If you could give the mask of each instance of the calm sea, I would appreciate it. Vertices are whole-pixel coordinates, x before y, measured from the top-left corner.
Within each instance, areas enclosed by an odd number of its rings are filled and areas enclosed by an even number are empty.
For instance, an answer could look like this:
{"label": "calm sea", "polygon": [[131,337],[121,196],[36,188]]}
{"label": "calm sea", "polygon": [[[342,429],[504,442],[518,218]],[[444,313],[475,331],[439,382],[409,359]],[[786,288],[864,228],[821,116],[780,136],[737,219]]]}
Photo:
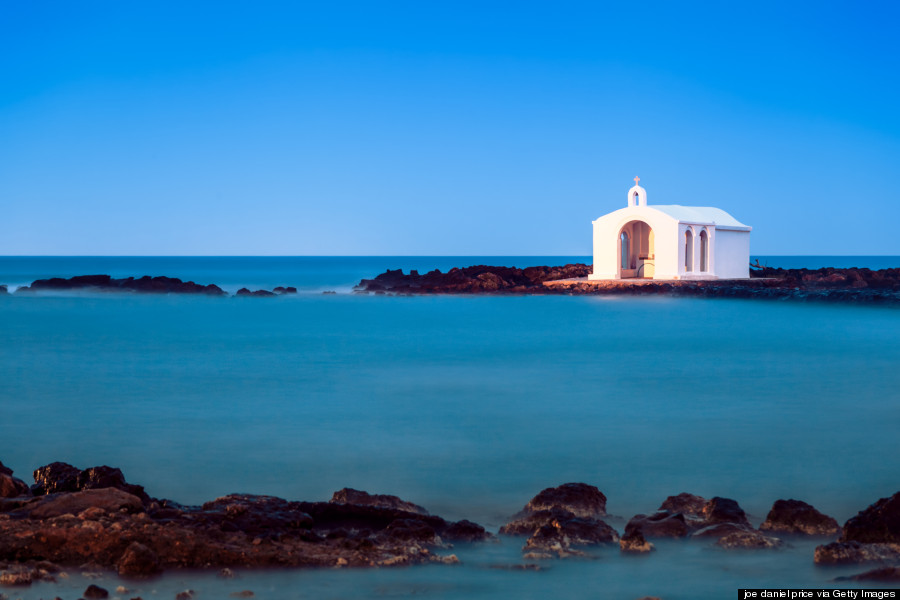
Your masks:
{"label": "calm sea", "polygon": [[[885,308],[726,300],[520,296],[364,297],[348,293],[355,283],[391,268],[427,270],[482,263],[522,266],[586,261],[588,257],[219,257],[0,257],[0,284],[25,285],[37,278],[106,272],[115,276],[170,275],[228,289],[297,286],[302,294],[275,298],[221,298],[95,294],[0,296],[0,459],[25,480],[35,467],[60,459],[83,468],[104,463],[122,468],[128,480],[145,485],[151,495],[195,504],[231,492],[271,494],[294,499],[323,500],[344,486],[401,496],[447,518],[469,518],[494,530],[541,488],[577,480],[597,485],[607,496],[617,530],[632,514],[653,511],[667,495],[683,492],[736,498],[758,526],[776,498],[804,499],[842,522],[876,500],[900,491],[900,311]],[[490,567],[521,562],[519,539],[455,549],[463,566],[361,571],[306,571],[247,573],[230,584],[204,574],[178,574],[131,588],[168,597],[189,586],[211,598],[250,588],[261,598],[506,597],[637,598],[646,594],[675,599],[734,597],[739,587],[834,587],[833,577],[858,570],[817,569],[812,562],[813,543],[797,542],[786,551],[725,553],[696,542],[662,542],[650,557],[621,557],[616,549],[599,550],[592,559],[547,562],[545,572],[519,572]],[[759,257],[762,264],[788,267],[855,266],[877,268],[900,266],[899,257]],[[16,598],[72,597],[85,588],[78,575],[57,586],[16,590]]]}

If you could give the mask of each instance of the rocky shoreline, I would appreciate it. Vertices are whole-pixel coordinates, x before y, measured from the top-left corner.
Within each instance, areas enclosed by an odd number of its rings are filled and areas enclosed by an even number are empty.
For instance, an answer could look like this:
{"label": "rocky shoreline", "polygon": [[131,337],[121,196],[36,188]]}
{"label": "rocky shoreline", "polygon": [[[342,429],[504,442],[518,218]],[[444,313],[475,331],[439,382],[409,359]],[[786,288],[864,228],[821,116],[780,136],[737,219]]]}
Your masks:
{"label": "rocky shoreline", "polygon": [[[524,268],[480,265],[452,269],[444,273],[436,269],[421,275],[416,271],[388,270],[372,279],[362,279],[354,289],[354,293],[408,295],[447,294],[672,296],[687,297],[789,300],[900,306],[900,268],[874,270],[863,268],[784,269],[767,267],[752,268],[750,279],[742,280],[677,281],[629,280],[587,281],[592,266],[578,263],[559,266],[536,266]],[[204,285],[165,276],[114,278],[108,275],[85,275],[68,278],[39,279],[14,291],[16,295],[81,291],[150,294],[183,294],[227,297],[231,295],[215,284]],[[233,296],[266,297],[297,294],[296,287],[278,286],[271,290],[241,288]],[[9,295],[7,285],[0,285],[0,295]]]}
{"label": "rocky shoreline", "polygon": [[[396,496],[371,494],[347,488],[338,491],[326,502],[291,501],[269,496],[231,494],[194,507],[149,496],[142,486],[127,482],[119,469],[101,465],[84,470],[57,461],[33,471],[34,484],[29,486],[0,462],[0,586],[26,586],[38,581],[52,581],[69,567],[105,569],[127,578],[151,577],[172,569],[218,569],[226,576],[234,568],[296,567],[379,567],[433,563],[458,564],[452,544],[490,542],[496,536],[470,520],[450,522]],[[777,550],[796,537],[812,537],[823,540],[811,558],[818,565],[866,564],[874,568],[854,576],[854,580],[900,581],[900,493],[877,501],[841,526],[833,519],[800,500],[777,500],[759,528],[754,528],[736,500],[718,497],[708,499],[685,493],[666,498],[654,514],[635,514],[620,532],[607,523],[606,497],[597,487],[583,483],[569,483],[541,491],[501,528],[497,535],[523,538],[522,564],[510,567],[538,570],[545,559],[584,556],[592,547],[617,546],[622,553],[652,553],[655,538],[679,538],[712,545],[721,550]]]}
{"label": "rocky shoreline", "polygon": [[406,275],[400,270],[389,270],[372,279],[363,279],[354,289],[359,293],[392,294],[540,294],[658,296],[662,295],[716,298],[777,299],[894,305],[900,305],[900,268],[873,270],[862,268],[785,269],[765,267],[752,269],[749,280],[673,281],[635,280],[619,280],[591,282],[586,279],[593,267],[585,264],[570,264],[557,267],[529,267],[524,269],[483,265],[452,269],[445,273],[435,270],[420,275],[415,269]]}

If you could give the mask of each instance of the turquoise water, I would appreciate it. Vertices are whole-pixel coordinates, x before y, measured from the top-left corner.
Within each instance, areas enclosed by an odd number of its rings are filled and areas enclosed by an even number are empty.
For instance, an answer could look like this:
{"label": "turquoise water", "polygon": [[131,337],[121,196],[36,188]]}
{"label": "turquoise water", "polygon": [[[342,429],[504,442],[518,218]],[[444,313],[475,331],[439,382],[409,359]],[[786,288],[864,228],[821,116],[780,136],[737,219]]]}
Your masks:
{"label": "turquoise water", "polygon": [[[90,294],[0,297],[0,459],[24,478],[36,467],[58,459],[83,467],[102,463],[121,467],[129,480],[146,486],[150,494],[192,504],[231,492],[263,493],[304,500],[324,500],[342,486],[400,495],[448,518],[469,518],[494,530],[543,487],[570,481],[591,482],[605,492],[618,530],[633,513],[653,511],[666,496],[684,491],[736,498],[758,525],[775,499],[792,497],[807,501],[842,521],[877,499],[900,491],[900,402],[900,311],[884,308],[722,300],[528,296],[506,297],[466,296],[394,297],[318,293],[324,289],[348,290],[354,282],[389,268],[446,269],[473,263],[530,264],[572,262],[580,258],[367,258],[312,259],[78,258],[0,258],[0,283],[28,283],[36,277],[103,272],[119,275],[166,274],[229,287],[295,285],[310,293],[268,299]],[[776,553],[726,554],[699,544],[663,544],[653,556],[634,559],[599,550],[596,561],[549,561],[547,572],[525,573],[488,568],[493,564],[520,561],[520,539],[458,550],[464,566],[380,571],[246,574],[261,598],[268,587],[308,591],[266,597],[546,597],[610,597],[719,598],[741,587],[826,585],[839,572],[814,568],[809,543]],[[199,575],[185,575],[193,588],[222,586]],[[864,266],[896,266],[900,261],[877,257]],[[180,584],[178,579],[165,579],[161,589]]]}

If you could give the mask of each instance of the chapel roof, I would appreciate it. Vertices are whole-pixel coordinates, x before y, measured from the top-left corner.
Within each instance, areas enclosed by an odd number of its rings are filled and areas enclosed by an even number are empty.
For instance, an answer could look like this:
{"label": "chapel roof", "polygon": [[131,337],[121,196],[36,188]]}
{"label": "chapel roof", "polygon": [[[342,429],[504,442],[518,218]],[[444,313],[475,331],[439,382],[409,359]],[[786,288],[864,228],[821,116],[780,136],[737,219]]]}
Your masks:
{"label": "chapel roof", "polygon": [[728,229],[751,230],[750,227],[738,221],[732,216],[724,210],[714,207],[701,207],[674,205],[649,205],[648,207],[664,213],[680,222],[693,223],[715,223],[717,228]]}

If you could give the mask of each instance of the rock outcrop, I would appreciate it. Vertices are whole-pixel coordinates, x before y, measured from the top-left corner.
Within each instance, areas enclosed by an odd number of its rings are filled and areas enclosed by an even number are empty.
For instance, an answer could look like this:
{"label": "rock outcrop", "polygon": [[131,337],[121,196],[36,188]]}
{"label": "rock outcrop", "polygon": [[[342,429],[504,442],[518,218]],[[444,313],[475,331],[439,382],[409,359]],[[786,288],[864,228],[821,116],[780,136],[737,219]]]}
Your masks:
{"label": "rock outcrop", "polygon": [[833,536],[840,533],[840,526],[834,518],[825,515],[807,503],[792,499],[787,500],[777,500],[768,514],[765,520],[760,526],[761,531],[811,536]]}
{"label": "rock outcrop", "polygon": [[33,476],[36,483],[31,488],[31,493],[36,496],[65,492],[71,492],[107,488],[115,488],[137,497],[143,502],[149,502],[150,498],[141,486],[127,483],[120,469],[107,466],[98,466],[82,470],[67,463],[55,462],[34,470]]}
{"label": "rock outcrop", "polygon": [[639,514],[630,519],[625,528],[625,537],[640,535],[649,538],[681,538],[685,537],[715,539],[717,546],[726,549],[745,548],[749,549],[776,548],[783,544],[780,540],[753,529],[748,520],[745,513],[736,501],[727,498],[715,497],[709,500],[692,494],[683,493],[676,496],[670,496],[661,505],[658,511],[651,515]]}
{"label": "rock outcrop", "polygon": [[609,295],[664,295],[735,298],[784,299],[811,301],[900,304],[900,268],[878,270],[825,268],[816,270],[760,268],[751,271],[751,278],[746,280],[679,281],[625,280],[590,282],[585,279],[592,270],[591,265],[570,264],[556,267],[542,266],[523,269],[481,265],[452,269],[446,273],[435,270],[422,275],[415,271],[405,274],[400,270],[389,270],[372,279],[363,279],[355,288],[356,292],[371,293],[421,294],[518,293]]}
{"label": "rock outcrop", "polygon": [[393,495],[372,494],[350,488],[344,488],[335,492],[329,502],[343,504],[354,504],[364,506],[371,506],[402,510],[409,512],[425,515],[429,514],[427,510],[420,506],[403,500]]}
{"label": "rock outcrop", "polygon": [[843,527],[841,541],[855,541],[863,543],[900,543],[900,491],[888,498],[883,498],[848,520]]}
{"label": "rock outcrop", "polygon": [[370,292],[386,292],[406,294],[512,292],[517,293],[542,291],[542,282],[570,278],[586,277],[592,270],[592,266],[581,264],[570,264],[556,267],[542,266],[522,268],[479,265],[452,269],[445,273],[435,269],[421,276],[415,269],[406,275],[400,270],[389,270],[370,280],[363,279],[356,288],[357,291]]}
{"label": "rock outcrop", "polygon": [[228,295],[222,289],[215,285],[202,285],[189,281],[185,282],[180,279],[162,276],[145,276],[138,278],[131,277],[118,279],[113,278],[109,275],[83,275],[66,279],[60,278],[42,279],[34,281],[30,286],[24,286],[17,289],[15,294],[54,291],[74,291],[79,290],[129,292],[164,294],[198,294],[218,296]]}
{"label": "rock outcrop", "polygon": [[[134,577],[153,575],[172,568],[303,566],[372,566],[439,562],[449,564],[459,561],[455,556],[439,556],[433,552],[447,547],[448,542],[476,542],[492,538],[482,527],[469,521],[449,522],[395,496],[377,496],[353,490],[340,490],[334,497],[359,500],[361,504],[333,502],[294,502],[275,497],[233,494],[196,506],[184,506],[169,500],[159,500],[148,497],[142,487],[125,482],[120,470],[105,466],[82,470],[65,463],[53,463],[35,470],[34,494],[24,483],[19,496],[0,501],[0,559],[24,566],[8,578],[34,579],[36,571],[25,566],[45,560],[64,565],[90,564],[117,570],[120,575]],[[11,471],[3,466],[0,474],[11,478]]]}
{"label": "rock outcrop", "polygon": [[598,517],[606,516],[606,497],[597,487],[583,483],[568,483],[552,488],[544,489],[528,502],[522,510],[511,521],[500,528],[500,533],[504,535],[530,535],[523,549],[528,558],[546,558],[554,555],[561,557],[581,554],[575,547],[618,543],[619,537],[615,530]]}
{"label": "rock outcrop", "polygon": [[847,521],[843,526],[841,536],[836,542],[816,547],[814,560],[818,564],[842,564],[876,562],[900,565],[900,491],[888,498],[882,498]]}
{"label": "rock outcrop", "polygon": [[23,496],[29,494],[29,486],[23,481],[13,476],[13,471],[0,462],[0,498],[13,498]]}

